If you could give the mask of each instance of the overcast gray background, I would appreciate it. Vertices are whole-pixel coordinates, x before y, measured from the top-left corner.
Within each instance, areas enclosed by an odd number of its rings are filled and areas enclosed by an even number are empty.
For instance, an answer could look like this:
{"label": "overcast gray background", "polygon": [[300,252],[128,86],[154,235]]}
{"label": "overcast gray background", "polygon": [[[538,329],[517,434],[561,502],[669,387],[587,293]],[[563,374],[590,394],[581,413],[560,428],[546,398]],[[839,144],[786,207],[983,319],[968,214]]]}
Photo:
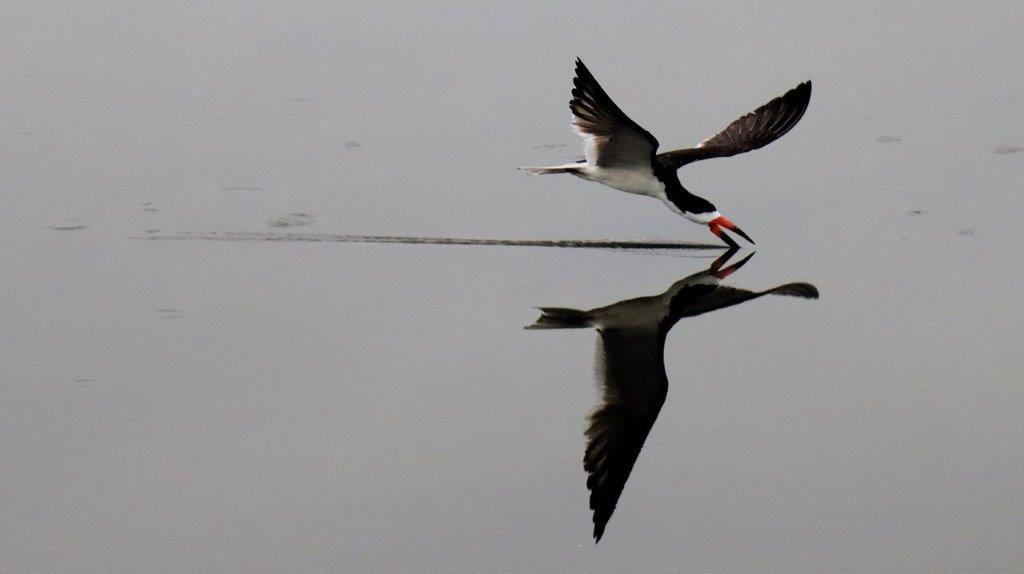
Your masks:
{"label": "overcast gray background", "polygon": [[[1024,153],[993,153],[1000,146],[1024,146],[1024,16],[1019,3],[655,3],[519,8],[513,3],[368,7],[363,3],[43,3],[0,4],[0,558],[3,571],[418,571],[1019,572],[1024,566],[1024,387],[1022,379]],[[317,218],[303,232],[527,238],[714,238],[654,202],[567,177],[531,177],[513,167],[573,160],[581,152],[567,122],[572,60],[580,55],[619,105],[669,147],[694,143],[805,78],[815,81],[811,106],[801,123],[780,141],[753,154],[693,165],[680,172],[685,186],[709,198],[758,241],[758,255],[729,283],[751,289],[806,279],[823,291],[819,302],[770,298],[681,322],[667,339],[669,397],[601,543],[592,545],[582,460],[584,418],[596,399],[591,377],[592,331],[524,332],[540,305],[590,307],[657,292],[709,262],[688,257],[560,249],[132,240],[148,231],[273,231],[267,220],[297,211]]]}

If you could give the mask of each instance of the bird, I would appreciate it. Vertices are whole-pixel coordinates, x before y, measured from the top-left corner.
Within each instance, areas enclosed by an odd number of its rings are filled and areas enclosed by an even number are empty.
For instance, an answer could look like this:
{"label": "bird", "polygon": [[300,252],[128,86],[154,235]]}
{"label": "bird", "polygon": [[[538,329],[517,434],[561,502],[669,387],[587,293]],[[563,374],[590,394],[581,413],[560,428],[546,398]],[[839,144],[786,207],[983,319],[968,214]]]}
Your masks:
{"label": "bird", "polygon": [[691,221],[704,225],[731,248],[738,245],[723,230],[729,230],[753,244],[753,240],[730,220],[720,213],[713,203],[690,192],[682,186],[677,174],[678,169],[692,162],[719,157],[728,157],[763,147],[790,131],[802,117],[808,106],[813,85],[809,79],[731,123],[724,130],[692,147],[657,154],[659,142],[653,135],[628,117],[610,98],[581,59],[577,58],[570,106],[573,130],[584,139],[584,159],[564,165],[518,168],[536,174],[566,173],[623,191],[658,198],[675,213]]}
{"label": "bird", "polygon": [[736,305],[770,294],[816,299],[820,294],[813,284],[801,282],[789,283],[762,291],[753,291],[721,285],[721,281],[739,269],[751,259],[753,252],[733,265],[724,266],[738,249],[730,249],[705,270],[683,278],[658,295],[629,299],[587,311],[567,308],[541,307],[541,317],[526,329],[595,328],[599,333],[596,356],[595,378],[602,395],[602,403],[590,414],[584,459],[595,543],[600,541],[638,457],[667,397],[668,383],[664,359],[667,334],[679,320]]}

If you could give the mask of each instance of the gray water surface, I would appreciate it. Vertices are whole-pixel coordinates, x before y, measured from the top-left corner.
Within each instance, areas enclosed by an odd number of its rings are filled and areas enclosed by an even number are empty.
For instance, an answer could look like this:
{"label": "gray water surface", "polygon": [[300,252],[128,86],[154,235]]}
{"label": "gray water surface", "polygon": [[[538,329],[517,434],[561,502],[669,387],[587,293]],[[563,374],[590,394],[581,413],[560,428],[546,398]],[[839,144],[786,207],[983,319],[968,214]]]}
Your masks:
{"label": "gray water surface", "polygon": [[[283,571],[416,572],[1019,572],[1024,564],[1024,387],[1022,379],[1024,153],[1024,15],[1016,2],[871,4],[652,4],[560,7],[314,4],[262,7],[209,3],[77,5],[8,2],[0,14],[0,426],[0,571],[157,572]],[[713,236],[654,202],[566,176],[528,176],[514,167],[573,161],[581,150],[567,123],[572,61],[581,56],[618,105],[669,148],[693,144],[806,78],[815,81],[810,109],[795,129],[763,150],[685,167],[680,178],[757,240],[757,255],[724,283],[755,292],[793,281],[816,285],[820,300],[771,297],[681,320],[664,341],[667,396],[599,545],[594,545],[583,460],[587,416],[602,398],[594,383],[593,330],[528,331],[541,306],[588,309],[655,294],[710,265],[721,252],[280,241],[142,241],[138,237],[184,234],[285,234],[715,243]]]}

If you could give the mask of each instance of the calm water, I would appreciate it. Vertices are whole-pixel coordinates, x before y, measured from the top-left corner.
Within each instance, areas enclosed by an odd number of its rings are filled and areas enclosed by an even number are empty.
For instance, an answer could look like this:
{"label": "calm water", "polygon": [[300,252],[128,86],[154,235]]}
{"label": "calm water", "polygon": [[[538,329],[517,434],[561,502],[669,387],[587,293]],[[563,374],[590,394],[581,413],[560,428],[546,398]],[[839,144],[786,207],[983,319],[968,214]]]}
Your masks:
{"label": "calm water", "polygon": [[[1020,572],[1024,563],[1024,384],[1022,380],[1024,152],[1024,12],[1007,2],[965,7],[919,3],[897,6],[753,5],[729,9],[673,3],[611,9],[404,6],[384,9],[333,3],[259,9],[243,4],[162,7],[11,4],[0,7],[0,202],[0,571],[421,571]],[[714,237],[651,201],[567,177],[530,177],[512,168],[573,160],[580,153],[566,110],[572,61],[579,54],[619,105],[669,147],[692,144],[804,79],[814,79],[811,107],[796,129],[762,151],[685,167],[683,185],[711,200],[758,241],[758,254],[721,284],[756,292],[797,281],[816,285],[818,301],[776,295],[681,319],[664,339],[665,401],[599,545],[594,545],[583,461],[588,415],[603,398],[594,381],[595,330],[527,330],[545,306],[590,309],[663,293],[682,279],[706,271],[720,252],[310,242],[137,240],[183,232],[249,232],[491,238],[711,241]],[[650,373],[651,361],[634,359],[636,372]]]}

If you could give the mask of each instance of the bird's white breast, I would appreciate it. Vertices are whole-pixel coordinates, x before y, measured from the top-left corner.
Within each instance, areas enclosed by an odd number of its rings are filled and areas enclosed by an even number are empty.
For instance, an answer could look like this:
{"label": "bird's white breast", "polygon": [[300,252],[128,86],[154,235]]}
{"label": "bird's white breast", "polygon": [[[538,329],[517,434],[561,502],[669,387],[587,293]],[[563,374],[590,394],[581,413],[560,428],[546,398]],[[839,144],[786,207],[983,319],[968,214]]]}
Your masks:
{"label": "bird's white breast", "polygon": [[588,166],[580,170],[580,174],[586,179],[597,182],[621,191],[665,199],[665,185],[655,177],[653,170],[649,168],[645,170],[640,168],[612,168],[597,166]]}
{"label": "bird's white breast", "polygon": [[717,211],[711,211],[713,212],[697,213],[682,213],[683,216],[690,220],[700,224],[708,224],[722,215]]}

